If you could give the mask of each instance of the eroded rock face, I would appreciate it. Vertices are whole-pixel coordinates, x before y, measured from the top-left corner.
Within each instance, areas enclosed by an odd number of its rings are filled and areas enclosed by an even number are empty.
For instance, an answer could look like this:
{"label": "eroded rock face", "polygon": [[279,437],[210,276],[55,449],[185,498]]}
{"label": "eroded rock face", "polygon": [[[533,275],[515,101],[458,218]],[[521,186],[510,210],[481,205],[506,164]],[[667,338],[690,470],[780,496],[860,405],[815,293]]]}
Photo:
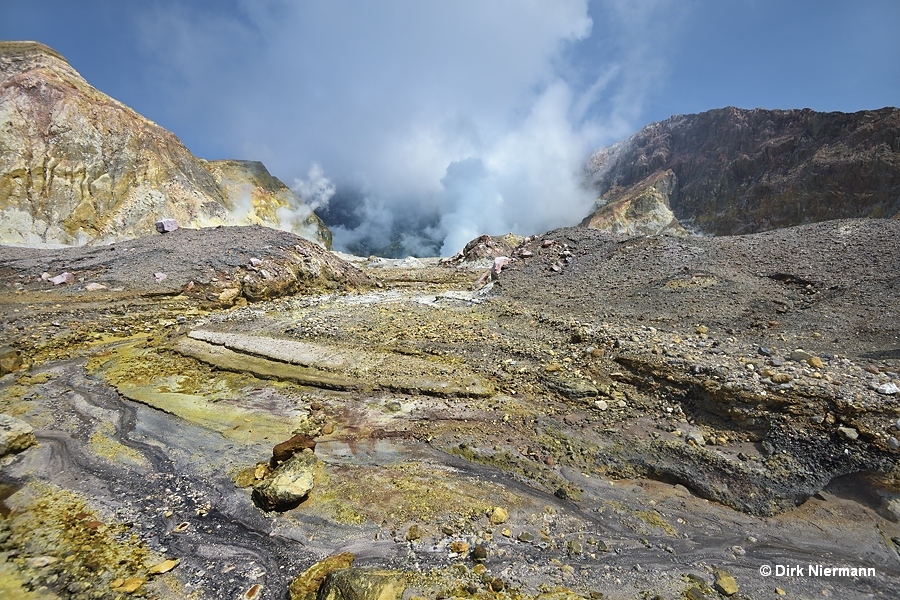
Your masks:
{"label": "eroded rock face", "polygon": [[[841,218],[872,217],[896,217],[900,210],[900,109],[891,108],[853,113],[825,113],[808,110],[744,110],[731,107],[692,115],[680,115],[646,127],[627,140],[595,153],[590,162],[590,176],[601,198],[583,225],[615,231],[621,227],[623,206],[639,208],[635,201],[647,202],[655,190],[666,199],[674,217],[685,227],[716,235],[744,234]],[[674,179],[672,189],[662,190],[658,183],[669,179],[668,172]],[[656,212],[661,203],[653,202],[638,213]],[[640,223],[647,218],[629,214],[628,219]]]}
{"label": "eroded rock face", "polygon": [[220,161],[208,163],[194,157],[176,136],[89,85],[56,51],[35,42],[4,42],[0,44],[0,121],[4,127],[0,140],[0,242],[9,243],[80,245],[129,239],[153,233],[156,220],[169,217],[186,226],[259,224],[288,230],[328,246],[331,236],[312,211],[259,163]]}
{"label": "eroded rock face", "polygon": [[615,187],[610,190],[600,199],[597,210],[584,220],[581,225],[596,229],[606,230],[616,234],[631,235],[652,235],[663,233],[685,234],[670,206],[670,199],[677,186],[677,179],[671,169],[652,175],[626,189]]}

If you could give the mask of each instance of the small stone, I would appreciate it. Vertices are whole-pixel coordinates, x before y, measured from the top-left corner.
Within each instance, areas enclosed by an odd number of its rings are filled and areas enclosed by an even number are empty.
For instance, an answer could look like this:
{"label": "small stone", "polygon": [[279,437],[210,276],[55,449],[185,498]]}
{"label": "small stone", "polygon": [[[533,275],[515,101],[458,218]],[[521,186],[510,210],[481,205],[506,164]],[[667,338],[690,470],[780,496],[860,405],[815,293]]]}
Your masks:
{"label": "small stone", "polygon": [[900,430],[900,419],[899,419],[894,422],[893,426],[895,430]]}
{"label": "small stone", "polygon": [[582,554],[583,550],[583,547],[580,541],[576,540],[570,540],[566,545],[568,556],[574,556]]}
{"label": "small stone", "polygon": [[782,596],[786,595],[786,591],[784,589],[776,587],[775,590],[776,594]]}
{"label": "small stone", "polygon": [[778,357],[773,357],[769,359],[769,364],[774,367],[779,368],[777,367],[781,367],[784,365],[784,361],[782,358]]}
{"label": "small stone", "polygon": [[607,401],[603,400],[598,400],[594,402],[595,407],[600,410],[603,411],[607,410],[609,406]]}
{"label": "small stone", "polygon": [[734,577],[726,571],[722,569],[715,571],[714,589],[723,595],[728,596],[732,596],[738,592],[738,585]]}
{"label": "small stone", "polygon": [[460,554],[464,554],[469,551],[470,545],[463,541],[455,541],[450,544],[450,550],[455,553]]}
{"label": "small stone", "polygon": [[877,366],[873,365],[868,365],[863,369],[866,371],[872,374],[879,374],[880,370]]}
{"label": "small stone", "polygon": [[814,356],[808,352],[807,352],[802,349],[795,349],[789,356],[789,360],[796,362],[804,362],[808,360]]}
{"label": "small stone", "polygon": [[447,525],[443,525],[445,526],[442,526],[441,531],[444,535],[449,536],[450,536],[454,535],[455,531],[453,528]]}
{"label": "small stone", "polygon": [[217,297],[219,302],[227,304],[232,302],[241,295],[241,291],[239,288],[227,288],[220,292]]}
{"label": "small stone", "polygon": [[770,348],[764,346],[760,346],[757,351],[759,355],[770,357],[772,353]]}
{"label": "small stone", "polygon": [[241,600],[255,600],[260,597],[263,587],[261,584],[254,584],[249,588],[247,589],[241,597]]}
{"label": "small stone", "polygon": [[695,330],[698,335],[703,335],[708,333],[708,327],[704,325],[696,326],[696,330]]}
{"label": "small stone", "polygon": [[415,525],[410,526],[407,532],[406,537],[406,541],[416,541],[421,539],[422,533],[420,528],[417,524],[413,524]]}
{"label": "small stone", "polygon": [[249,263],[254,267],[258,267],[264,262],[260,259],[255,257],[251,257]]}
{"label": "small stone", "polygon": [[686,439],[689,444],[693,444],[701,447],[707,445],[704,436],[700,433],[695,431],[688,434]]}
{"label": "small stone", "polygon": [[810,366],[814,368],[819,369],[823,368],[823,362],[821,358],[817,356],[813,356],[806,360]]}
{"label": "small stone", "polygon": [[155,282],[159,283],[167,279],[167,274],[163,272],[158,272],[154,273]]}
{"label": "small stone", "polygon": [[335,427],[334,423],[332,422],[328,422],[323,426],[322,431],[323,435],[329,435],[333,433],[334,433]]}
{"label": "small stone", "polygon": [[490,589],[494,592],[500,592],[504,590],[505,584],[501,578],[495,578],[490,581],[490,586],[489,584]]}
{"label": "small stone", "polygon": [[[118,592],[126,593],[130,594],[135,592],[147,581],[142,578],[129,578],[124,580],[120,579],[114,580],[110,585],[111,588]],[[117,583],[119,585],[112,585]]]}
{"label": "small stone", "polygon": [[788,373],[778,372],[771,376],[771,381],[776,384],[782,384],[790,382],[792,380],[792,376]]}
{"label": "small stone", "polygon": [[852,441],[857,440],[859,436],[858,432],[855,428],[845,427],[838,427],[838,432],[840,436],[847,440]]}
{"label": "small stone", "polygon": [[100,283],[94,282],[90,282],[84,285],[86,290],[91,291],[97,291],[107,289],[107,286]]}
{"label": "small stone", "polygon": [[524,531],[519,533],[517,537],[518,541],[526,543],[532,542],[534,539],[534,535],[528,531]]}
{"label": "small stone", "polygon": [[155,227],[158,233],[168,233],[176,230],[179,228],[178,224],[176,220],[171,218],[165,218],[160,220],[155,223]]}
{"label": "small stone", "polygon": [[476,561],[484,561],[488,556],[487,548],[483,545],[478,544],[472,550],[471,555],[472,559]]}
{"label": "small stone", "polygon": [[49,565],[54,563],[58,561],[58,559],[54,557],[50,556],[39,556],[33,558],[28,561],[28,565],[29,567],[38,569]]}
{"label": "small stone", "polygon": [[65,272],[61,274],[50,278],[46,280],[54,285],[69,284],[74,283],[74,275],[69,272]]}
{"label": "small stone", "polygon": [[20,351],[14,348],[8,346],[0,347],[0,376],[17,370],[22,367],[23,361],[22,356]]}
{"label": "small stone", "polygon": [[689,588],[685,594],[685,598],[689,600],[705,600],[706,597],[702,590],[698,587],[694,586]]}
{"label": "small stone", "polygon": [[176,567],[180,563],[180,559],[169,559],[151,567],[147,572],[152,575],[158,574],[162,574],[170,571]]}
{"label": "small stone", "polygon": [[490,516],[490,522],[494,525],[499,525],[504,523],[509,519],[508,511],[501,507],[497,506],[492,509]]}
{"label": "small stone", "polygon": [[316,446],[316,441],[307,435],[297,434],[289,439],[274,446],[272,460],[274,466],[287,460],[297,453],[302,451],[307,448],[314,451]]}
{"label": "small stone", "polygon": [[892,382],[888,382],[880,385],[875,389],[876,392],[883,395],[895,395],[900,393],[900,389],[897,385]]}
{"label": "small stone", "polygon": [[900,449],[900,440],[893,436],[892,436],[888,438],[887,443],[888,447],[893,450],[897,450]]}

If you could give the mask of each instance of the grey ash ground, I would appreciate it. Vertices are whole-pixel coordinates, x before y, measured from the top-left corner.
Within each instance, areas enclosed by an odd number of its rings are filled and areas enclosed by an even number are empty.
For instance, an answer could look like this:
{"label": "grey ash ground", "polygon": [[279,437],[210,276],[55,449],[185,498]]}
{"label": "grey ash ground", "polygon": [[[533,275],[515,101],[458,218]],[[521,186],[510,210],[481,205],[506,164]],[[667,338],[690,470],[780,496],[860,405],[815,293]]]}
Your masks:
{"label": "grey ash ground", "polygon": [[[486,288],[471,289],[488,267],[459,261],[338,261],[287,236],[252,227],[180,233],[184,246],[167,235],[101,248],[43,251],[3,248],[0,255],[2,337],[23,365],[0,380],[0,408],[34,427],[38,445],[4,459],[4,586],[31,597],[126,598],[122,581],[143,580],[133,595],[159,598],[288,597],[288,583],[314,563],[339,552],[353,552],[359,574],[402,580],[405,598],[713,598],[732,593],[719,570],[735,577],[735,598],[892,598],[900,585],[898,451],[900,337],[900,221],[850,219],[739,237],[618,238],[582,228],[558,230],[513,246],[507,237],[496,251],[515,257]],[[264,476],[272,447],[297,433],[315,438],[318,469],[310,497],[289,510],[265,512],[253,504],[249,487]],[[872,567],[875,577],[761,577],[760,566],[780,564]],[[55,287],[40,277],[71,271],[75,283]],[[181,560],[176,568],[158,576],[148,570],[168,557]],[[141,552],[129,554],[120,544],[129,539]],[[85,551],[86,538],[104,551]]]}

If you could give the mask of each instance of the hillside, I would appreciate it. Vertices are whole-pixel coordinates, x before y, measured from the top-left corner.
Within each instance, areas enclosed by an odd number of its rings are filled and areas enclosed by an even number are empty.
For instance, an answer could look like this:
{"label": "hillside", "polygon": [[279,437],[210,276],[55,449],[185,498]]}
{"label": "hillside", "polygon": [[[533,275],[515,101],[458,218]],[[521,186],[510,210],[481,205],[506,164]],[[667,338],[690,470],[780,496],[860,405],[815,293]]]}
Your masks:
{"label": "hillside", "polygon": [[679,224],[691,230],[714,235],[744,234],[835,219],[864,217],[891,218],[900,215],[900,109],[890,108],[852,113],[826,113],[809,110],[746,110],[730,107],[692,115],[681,115],[647,126],[626,140],[597,152],[590,158],[589,177],[600,198],[582,225],[624,233],[654,233]]}
{"label": "hillside", "polygon": [[187,226],[258,224],[284,229],[329,246],[331,237],[323,223],[282,183],[271,176],[259,162],[252,169],[237,161],[208,163],[195,157],[175,135],[89,85],[60,54],[42,44],[31,42],[1,42],[0,47],[0,122],[3,128],[0,138],[0,243],[75,245],[87,243],[106,243],[153,233],[155,220],[168,216]]}

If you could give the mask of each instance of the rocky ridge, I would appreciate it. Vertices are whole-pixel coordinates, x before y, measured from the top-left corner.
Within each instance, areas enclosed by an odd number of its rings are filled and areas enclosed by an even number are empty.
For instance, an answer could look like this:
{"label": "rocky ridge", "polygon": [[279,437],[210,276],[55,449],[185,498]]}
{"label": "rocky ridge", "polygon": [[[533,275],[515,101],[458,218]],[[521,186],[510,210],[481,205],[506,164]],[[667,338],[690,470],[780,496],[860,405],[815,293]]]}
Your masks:
{"label": "rocky ridge", "polygon": [[894,218],[900,215],[900,109],[892,108],[847,113],[800,110],[747,110],[731,107],[690,115],[679,115],[643,128],[629,139],[597,152],[589,159],[588,176],[600,198],[583,225],[623,232],[623,206],[631,207],[626,222],[637,223],[632,229],[656,234],[669,226],[668,211],[683,226],[695,232],[718,235],[737,235],[835,219],[865,217]]}
{"label": "rocky ridge", "polygon": [[130,239],[149,234],[157,218],[172,217],[184,226],[260,224],[288,230],[328,246],[331,234],[314,213],[282,183],[270,175],[260,163],[236,161],[203,161],[194,157],[176,136],[89,85],[57,52],[37,42],[1,42],[0,51],[0,238],[4,243],[74,245]]}

